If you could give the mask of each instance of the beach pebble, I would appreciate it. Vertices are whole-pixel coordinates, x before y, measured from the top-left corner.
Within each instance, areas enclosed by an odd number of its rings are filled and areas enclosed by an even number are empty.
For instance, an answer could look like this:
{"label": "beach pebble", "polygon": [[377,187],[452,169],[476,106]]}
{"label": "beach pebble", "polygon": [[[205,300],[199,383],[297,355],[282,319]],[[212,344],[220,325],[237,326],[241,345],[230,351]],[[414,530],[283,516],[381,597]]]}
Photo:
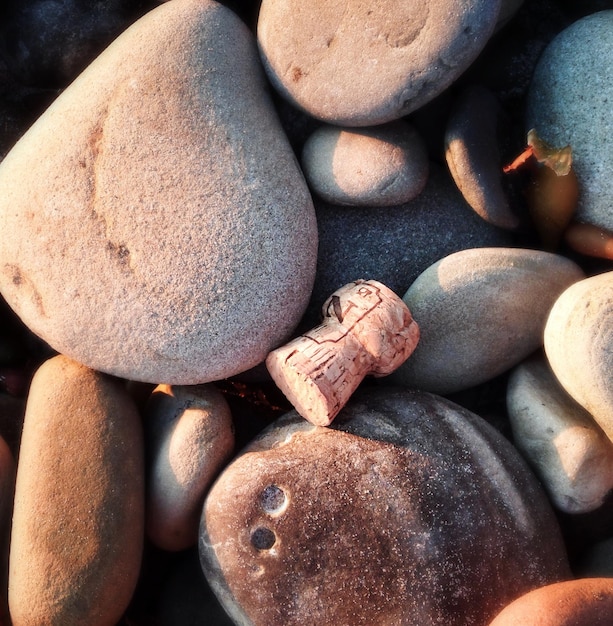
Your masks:
{"label": "beach pebble", "polygon": [[303,171],[312,191],[331,204],[373,207],[395,205],[410,201],[422,191],[426,183],[429,164],[425,146],[415,129],[404,121],[396,121],[376,127],[360,129],[346,129],[330,126],[321,126],[307,140],[302,153]]}
{"label": "beach pebble", "polygon": [[0,163],[0,230],[14,235],[0,239],[0,290],[28,326],[58,351],[92,368],[132,380],[173,384],[197,384],[225,378],[255,366],[289,336],[307,306],[314,278],[317,244],[317,229],[311,196],[270,100],[252,34],[232,11],[212,0],[178,0],[160,5],[123,33],[59,97]]}
{"label": "beach pebble", "polygon": [[514,448],[481,418],[435,395],[390,388],[359,390],[330,428],[313,426],[292,412],[279,419],[224,470],[208,494],[203,513],[199,547],[203,569],[216,594],[236,624],[258,626],[318,624],[484,624],[513,598],[535,587],[566,578],[569,573],[557,523],[539,485]]}
{"label": "beach pebble", "polygon": [[520,364],[512,373],[508,381],[507,406],[515,445],[523,454],[541,480],[553,503],[559,510],[570,514],[586,513],[600,507],[613,487],[613,445],[590,415],[565,392],[556,379],[543,356],[538,355]]}
{"label": "beach pebble", "polygon": [[558,296],[564,289],[585,276],[579,266],[567,258],[542,251],[514,248],[478,248],[457,252],[442,259],[425,270],[409,288],[403,297],[421,331],[419,344],[411,356],[389,379],[395,383],[441,394],[447,394],[480,384],[508,370],[542,345],[542,335],[549,311]]}
{"label": "beach pebble", "polygon": [[613,578],[581,578],[551,584],[527,593],[508,605],[488,626],[609,626],[613,621]]}
{"label": "beach pebble", "polygon": [[422,271],[438,260],[458,250],[483,246],[510,246],[510,239],[506,232],[487,223],[476,215],[465,202],[447,172],[432,163],[427,183],[422,193],[411,201],[402,205],[375,209],[334,206],[315,199],[320,238],[316,279],[306,321],[307,329],[319,322],[321,307],[330,294],[344,285],[357,279],[376,279],[401,296]]}
{"label": "beach pebble", "polygon": [[85,624],[92,626],[108,626],[117,622],[129,604],[139,576],[144,533],[144,460],[141,421],[136,408],[120,383],[60,355],[43,364],[33,379],[27,406],[17,472],[10,552],[9,585],[9,605],[12,624],[18,626]]}
{"label": "beach pebble", "polygon": [[611,348],[613,337],[613,272],[609,271],[586,278],[566,289],[556,301],[547,320],[544,336],[545,351],[554,374],[568,393],[591,414],[612,441],[613,439],[613,390],[610,383],[610,376],[613,366],[613,352]]}
{"label": "beach pebble", "polygon": [[148,484],[146,529],[148,537],[160,548],[170,551],[183,550],[197,543],[200,514],[206,491],[233,451],[234,441],[231,412],[224,396],[212,385],[191,386],[187,387],[160,385],[153,391],[145,410],[145,430],[148,458]]}
{"label": "beach pebble", "polygon": [[528,95],[526,129],[535,128],[542,139],[555,147],[572,146],[573,166],[578,178],[580,191],[577,219],[613,231],[613,188],[610,183],[613,144],[609,139],[613,122],[613,10],[596,12],[575,22],[556,36],[543,53],[535,70]]}
{"label": "beach pebble", "polygon": [[466,89],[455,104],[445,132],[445,154],[447,163],[454,180],[468,203],[478,215],[487,221],[502,228],[514,229],[520,222],[511,209],[509,200],[502,184],[502,162],[497,142],[499,118],[503,113],[494,95],[484,87],[475,85]]}
{"label": "beach pebble", "polygon": [[376,3],[332,1],[324,3],[316,2],[263,0],[259,14],[257,31],[261,54],[268,75],[273,85],[285,98],[314,117],[341,126],[371,126],[400,118],[417,109],[443,91],[470,65],[485,45],[494,30],[501,2],[480,0],[461,4],[440,0],[400,3],[387,0]]}

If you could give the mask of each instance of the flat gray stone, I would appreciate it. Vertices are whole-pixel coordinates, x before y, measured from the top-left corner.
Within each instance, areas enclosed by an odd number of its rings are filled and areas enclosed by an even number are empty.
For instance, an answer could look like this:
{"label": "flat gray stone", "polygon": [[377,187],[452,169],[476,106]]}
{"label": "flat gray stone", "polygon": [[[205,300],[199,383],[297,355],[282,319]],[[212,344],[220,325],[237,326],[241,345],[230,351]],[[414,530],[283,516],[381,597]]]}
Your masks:
{"label": "flat gray stone", "polygon": [[496,24],[500,6],[499,0],[478,0],[468,3],[459,3],[446,0],[419,0],[411,2],[380,1],[375,3],[358,0],[332,0],[325,2],[294,0],[282,2],[264,0],[261,5],[257,30],[262,59],[272,84],[288,100],[314,117],[341,126],[370,126],[400,118],[415,110],[442,92],[469,66],[486,44]]}
{"label": "flat gray stone", "polygon": [[576,216],[580,221],[590,223],[608,230],[613,230],[613,187],[611,183],[611,165],[613,161],[613,144],[610,140],[613,120],[613,10],[598,12],[576,21],[558,35],[545,49],[535,70],[528,94],[526,130],[535,128],[541,138],[551,145],[561,147],[570,145],[573,152],[573,164],[580,186],[580,197]]}
{"label": "flat gray stone", "polygon": [[5,158],[0,167],[0,291],[26,324],[55,349],[93,368],[126,378],[156,383],[195,384],[224,378],[255,366],[288,337],[302,315],[311,294],[316,262],[317,230],[310,193],[270,101],[253,36],[233,12],[211,0],[177,0],[154,9],[122,34],[54,103]]}
{"label": "flat gray stone", "polygon": [[403,298],[420,329],[420,341],[410,358],[389,377],[393,382],[418,389],[446,394],[469,388],[495,377],[518,363],[542,345],[542,336],[549,311],[559,294],[568,286],[585,277],[578,265],[562,256],[535,250],[511,248],[478,248],[464,250],[445,257],[425,270],[408,289]]}
{"label": "flat gray stone", "polygon": [[508,602],[527,590],[568,577],[566,557],[556,520],[539,485],[515,449],[483,419],[435,395],[389,388],[358,390],[330,428],[315,427],[292,412],[278,420],[225,469],[207,496],[203,513],[199,548],[204,573],[236,625],[267,626],[410,624],[429,626],[444,624],[486,624]]}

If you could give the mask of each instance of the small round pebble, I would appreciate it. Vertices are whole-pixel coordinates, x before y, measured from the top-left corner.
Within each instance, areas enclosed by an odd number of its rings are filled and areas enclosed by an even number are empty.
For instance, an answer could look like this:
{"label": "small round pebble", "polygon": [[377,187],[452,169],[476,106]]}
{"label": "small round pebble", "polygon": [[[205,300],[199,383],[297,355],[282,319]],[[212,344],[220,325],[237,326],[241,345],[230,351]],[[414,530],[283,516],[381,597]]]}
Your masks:
{"label": "small round pebble", "polygon": [[321,126],[311,135],[305,144],[302,154],[303,171],[312,191],[331,204],[375,207],[401,204],[409,201],[421,193],[427,181],[429,163],[425,145],[415,129],[404,121],[398,121],[375,127],[364,129],[345,129],[329,126]]}
{"label": "small round pebble", "polygon": [[372,126],[400,118],[415,110],[442,92],[472,63],[487,42],[495,27],[500,6],[499,0],[478,0],[460,3],[443,0],[418,0],[402,3],[384,0],[375,3],[356,0],[332,0],[324,3],[312,0],[291,0],[283,2],[264,0],[260,8],[257,31],[261,54],[268,75],[274,87],[291,102],[314,117],[341,126]]}
{"label": "small round pebble", "polygon": [[506,603],[530,589],[568,577],[569,573],[557,523],[544,495],[518,453],[487,422],[454,404],[432,395],[391,388],[358,390],[330,428],[314,427],[292,411],[273,424],[223,471],[206,498],[199,546],[202,565],[210,584],[231,617],[241,626],[302,626],[306,624],[349,624],[356,626],[379,624],[486,624]]}
{"label": "small round pebble", "polygon": [[148,484],[146,529],[148,537],[160,548],[170,551],[183,550],[197,543],[200,514],[206,491],[233,451],[234,439],[230,409],[223,395],[212,385],[191,386],[187,387],[160,385],[153,391],[145,410],[145,429],[148,457]]}

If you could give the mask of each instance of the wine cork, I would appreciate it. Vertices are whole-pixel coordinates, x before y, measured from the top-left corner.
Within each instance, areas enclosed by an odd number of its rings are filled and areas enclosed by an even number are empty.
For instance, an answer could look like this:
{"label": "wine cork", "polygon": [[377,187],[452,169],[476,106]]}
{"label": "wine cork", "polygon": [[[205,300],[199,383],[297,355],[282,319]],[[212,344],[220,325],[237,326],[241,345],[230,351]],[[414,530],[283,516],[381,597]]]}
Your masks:
{"label": "wine cork", "polygon": [[384,376],[394,371],[410,356],[419,341],[419,329],[408,308],[401,298],[380,282],[373,280],[357,280],[339,289],[328,298],[322,307],[323,323],[270,353],[266,360],[266,365],[274,381],[302,417],[319,426],[328,426],[349,399],[366,375]]}

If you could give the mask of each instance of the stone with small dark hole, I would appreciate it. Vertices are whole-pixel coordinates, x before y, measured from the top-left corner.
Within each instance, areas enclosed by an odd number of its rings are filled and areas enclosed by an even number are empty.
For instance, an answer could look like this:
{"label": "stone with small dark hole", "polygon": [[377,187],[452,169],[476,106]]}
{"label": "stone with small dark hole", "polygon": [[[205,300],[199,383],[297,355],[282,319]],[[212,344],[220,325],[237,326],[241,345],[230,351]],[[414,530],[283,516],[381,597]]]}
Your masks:
{"label": "stone with small dark hole", "polygon": [[[570,576],[558,525],[536,480],[512,446],[481,418],[435,395],[392,388],[363,389],[355,395],[330,428],[314,426],[291,411],[263,432],[224,470],[208,494],[201,519],[200,558],[207,579],[229,615],[241,626],[365,625],[446,626],[486,625],[506,604],[524,592]],[[279,515],[269,514],[280,485],[288,499]]]}

